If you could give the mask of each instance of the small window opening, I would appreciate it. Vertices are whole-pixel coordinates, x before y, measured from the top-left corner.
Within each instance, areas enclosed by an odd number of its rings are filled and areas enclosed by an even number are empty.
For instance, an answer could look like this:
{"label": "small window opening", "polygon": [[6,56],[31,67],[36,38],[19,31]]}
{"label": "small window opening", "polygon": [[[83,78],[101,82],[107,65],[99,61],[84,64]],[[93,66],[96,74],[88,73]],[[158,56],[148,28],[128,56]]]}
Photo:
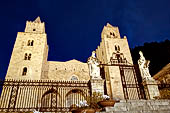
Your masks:
{"label": "small window opening", "polygon": [[28,57],[28,60],[31,60],[31,52]]}
{"label": "small window opening", "polygon": [[79,79],[75,76],[73,76],[72,75],[71,80],[75,81],[73,80],[77,80]]}
{"label": "small window opening", "polygon": [[119,45],[115,45],[115,49],[116,51],[120,51],[120,46]]}
{"label": "small window opening", "polygon": [[115,46],[115,50],[117,51],[117,46]]}
{"label": "small window opening", "polygon": [[116,36],[114,35],[116,34],[112,33],[113,36]]}
{"label": "small window opening", "polygon": [[114,32],[110,32],[110,36],[115,36]]}
{"label": "small window opening", "polygon": [[31,44],[29,39],[27,45],[28,46],[32,45]]}
{"label": "small window opening", "polygon": [[25,52],[24,60],[27,60],[28,58],[28,54],[26,53]]}
{"label": "small window opening", "polygon": [[27,67],[24,67],[23,70],[22,74],[23,76],[27,74]]}
{"label": "small window opening", "polygon": [[28,40],[27,46],[33,46],[34,41],[32,40]]}
{"label": "small window opening", "polygon": [[120,51],[120,47],[118,45],[118,51]]}
{"label": "small window opening", "polygon": [[104,52],[102,50],[102,55],[104,55]]}
{"label": "small window opening", "polygon": [[32,39],[31,44],[32,47],[34,42],[34,41]]}
{"label": "small window opening", "polygon": [[36,31],[36,29],[33,29],[33,31]]}

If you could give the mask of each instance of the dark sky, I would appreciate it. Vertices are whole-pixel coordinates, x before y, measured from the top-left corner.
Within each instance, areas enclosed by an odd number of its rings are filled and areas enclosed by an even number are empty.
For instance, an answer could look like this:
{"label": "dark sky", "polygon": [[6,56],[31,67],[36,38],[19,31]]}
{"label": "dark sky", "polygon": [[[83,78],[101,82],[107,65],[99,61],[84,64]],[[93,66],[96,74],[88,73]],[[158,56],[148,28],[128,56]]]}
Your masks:
{"label": "dark sky", "polygon": [[75,59],[85,62],[90,55],[93,50],[95,50],[101,39],[100,36],[103,26],[108,22],[113,25],[119,27],[120,32],[122,36],[126,35],[128,39],[130,47],[132,48],[139,45],[143,45],[144,42],[161,41],[166,39],[170,39],[170,0],[0,0],[0,35],[1,33],[0,49],[1,53],[0,58],[0,76],[1,80],[5,76],[11,55],[14,44],[16,38],[17,32],[23,32],[25,28],[25,24],[27,20],[33,21],[37,16],[40,16],[41,20],[45,22],[49,48],[49,56],[48,60],[53,61],[65,61]]}

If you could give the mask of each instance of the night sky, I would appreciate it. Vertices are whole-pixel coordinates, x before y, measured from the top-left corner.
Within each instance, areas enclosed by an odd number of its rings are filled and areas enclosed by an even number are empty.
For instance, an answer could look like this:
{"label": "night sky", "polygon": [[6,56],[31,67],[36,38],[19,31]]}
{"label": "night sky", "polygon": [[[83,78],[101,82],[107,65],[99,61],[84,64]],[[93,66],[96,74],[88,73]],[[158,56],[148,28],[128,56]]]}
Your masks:
{"label": "night sky", "polygon": [[0,3],[0,39],[1,37],[0,46],[0,79],[3,79],[6,74],[12,51],[15,41],[17,32],[23,32],[25,28],[25,24],[27,20],[31,21],[35,20],[37,16],[40,16],[41,21],[45,22],[46,28],[47,37],[49,48],[49,54],[48,61],[67,61],[72,59],[76,59],[85,62],[90,55],[93,50],[98,46],[101,39],[100,35],[104,25],[108,22],[114,26],[118,26],[122,37],[125,35],[127,36],[130,47],[132,48],[136,46],[143,45],[144,42],[162,41],[166,39],[170,39],[170,0],[1,0]]}

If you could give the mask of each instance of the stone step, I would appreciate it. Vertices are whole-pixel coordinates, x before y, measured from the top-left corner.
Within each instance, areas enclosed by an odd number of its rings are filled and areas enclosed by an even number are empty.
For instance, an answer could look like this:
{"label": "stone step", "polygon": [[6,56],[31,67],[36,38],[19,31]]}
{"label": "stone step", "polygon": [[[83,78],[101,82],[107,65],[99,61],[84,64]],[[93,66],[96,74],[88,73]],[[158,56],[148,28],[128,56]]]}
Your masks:
{"label": "stone step", "polygon": [[170,111],[168,110],[156,111],[158,110],[151,110],[147,111],[114,111],[110,112],[112,111],[108,112],[95,112],[98,113],[170,113]]}
{"label": "stone step", "polygon": [[[152,110],[148,111],[121,111],[107,112],[100,112],[101,113],[170,113],[170,111],[161,111]],[[96,111],[96,113],[97,113],[97,112]],[[99,112],[98,112],[98,113],[99,113]]]}
{"label": "stone step", "polygon": [[107,110],[112,111],[126,111],[141,110],[170,110],[170,105],[144,105],[142,106],[132,105],[130,106],[118,106],[106,108]]}
{"label": "stone step", "polygon": [[118,103],[115,103],[115,106],[123,106],[128,105],[126,106],[131,105],[129,106],[133,105],[137,105],[141,106],[146,105],[170,105],[170,100],[132,100],[124,101],[126,100],[122,100]]}
{"label": "stone step", "polygon": [[106,107],[105,110],[106,113],[170,113],[170,100],[130,100],[126,101],[122,100],[118,103],[117,104],[116,102],[114,107]]}

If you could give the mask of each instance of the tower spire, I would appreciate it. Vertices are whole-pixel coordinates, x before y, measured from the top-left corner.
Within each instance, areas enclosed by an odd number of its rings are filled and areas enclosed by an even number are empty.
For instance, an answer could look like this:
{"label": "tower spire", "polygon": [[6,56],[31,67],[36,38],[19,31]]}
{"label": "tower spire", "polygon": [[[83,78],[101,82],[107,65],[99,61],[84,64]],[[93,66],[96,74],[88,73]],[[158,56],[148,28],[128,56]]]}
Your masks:
{"label": "tower spire", "polygon": [[39,16],[33,21],[36,23],[41,23],[40,17]]}

